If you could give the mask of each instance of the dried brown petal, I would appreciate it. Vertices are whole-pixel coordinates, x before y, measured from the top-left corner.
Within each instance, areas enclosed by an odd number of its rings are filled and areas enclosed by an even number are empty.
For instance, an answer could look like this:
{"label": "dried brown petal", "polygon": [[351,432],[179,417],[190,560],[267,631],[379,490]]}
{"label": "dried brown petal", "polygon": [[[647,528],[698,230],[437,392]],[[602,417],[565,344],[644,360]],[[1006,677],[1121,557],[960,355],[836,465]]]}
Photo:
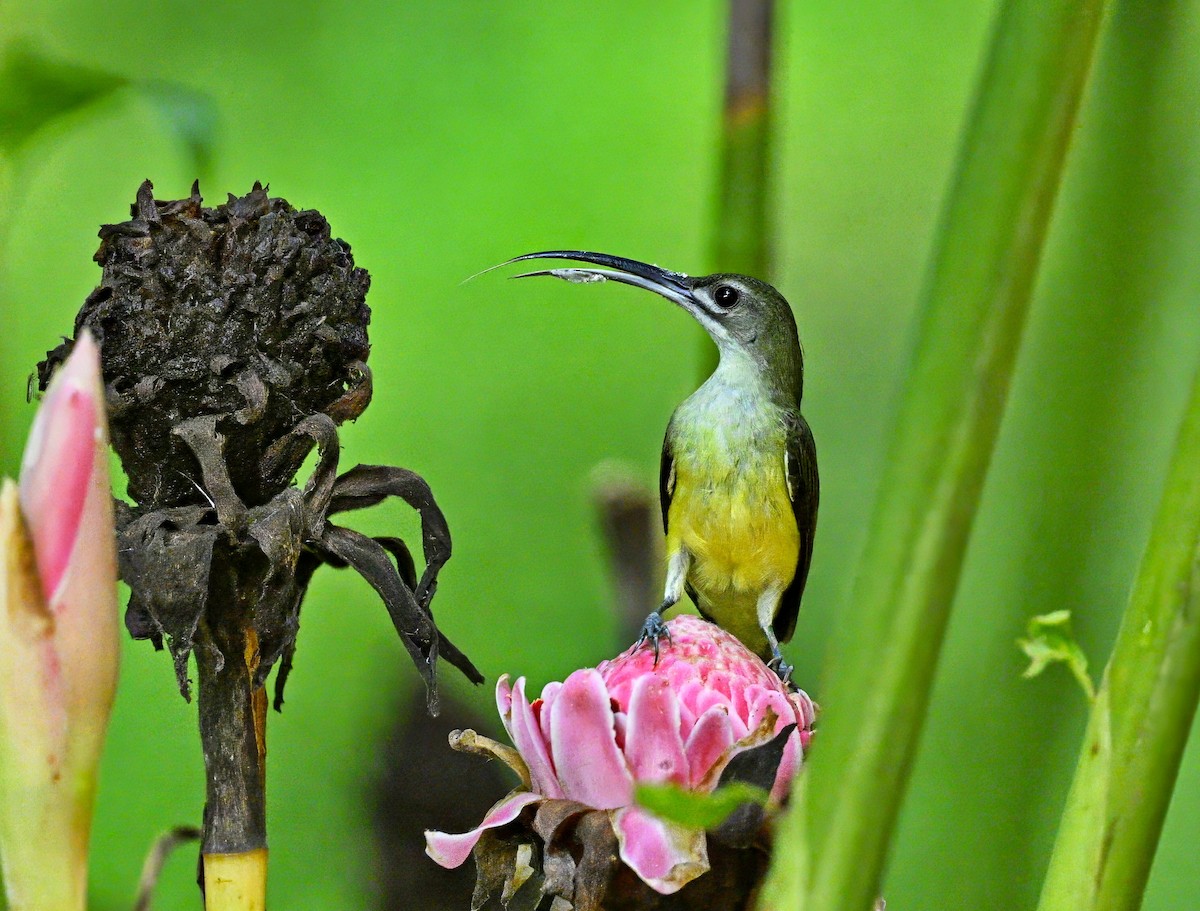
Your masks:
{"label": "dried brown petal", "polygon": [[[660,894],[644,883],[620,858],[609,811],[595,810],[572,800],[546,799],[535,803],[511,824],[484,832],[474,850],[477,874],[474,910],[516,911],[526,908],[529,875],[522,865],[528,863],[536,869],[542,903],[536,906],[564,911],[746,911],[754,907],[754,900],[769,862],[769,852],[761,839],[742,848],[710,842],[708,852],[711,869],[671,895]],[[519,889],[511,888],[517,882],[526,884]]]}

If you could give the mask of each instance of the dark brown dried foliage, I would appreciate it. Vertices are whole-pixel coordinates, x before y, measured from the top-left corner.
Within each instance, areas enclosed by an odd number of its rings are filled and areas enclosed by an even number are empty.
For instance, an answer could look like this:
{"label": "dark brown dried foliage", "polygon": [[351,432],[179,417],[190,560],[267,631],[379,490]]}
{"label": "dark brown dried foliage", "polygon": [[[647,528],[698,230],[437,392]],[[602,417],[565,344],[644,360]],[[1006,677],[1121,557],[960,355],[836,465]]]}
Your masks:
{"label": "dark brown dried foliage", "polygon": [[[438,631],[430,608],[440,569],[452,553],[449,528],[424,479],[407,469],[359,465],[339,475],[338,424],[359,417],[371,400],[366,294],[370,279],[317,211],[298,211],[256,183],[248,195],[205,209],[196,185],[187,199],[157,202],[147,181],[139,189],[129,222],[104,226],[96,258],[104,275],[76,318],[76,333],[89,329],[100,344],[112,439],[129,479],[130,504],[117,504],[120,574],[132,589],[125,622],[133,637],[170,647],[181,692],[190,698],[189,659],[195,652],[200,684],[200,726],[208,776],[204,851],[227,853],[262,847],[266,836],[262,749],[266,676],[278,664],[275,707],[281,707],[307,585],[319,564],[355,568],[376,590],[426,684],[429,710],[437,712],[436,663],[440,654],[478,683],[479,671]],[[394,495],[420,512],[425,566],[419,580],[412,554],[398,537],[371,538],[331,522],[329,516],[374,505]],[[74,343],[67,339],[37,368],[43,389]],[[293,485],[295,473],[315,446],[320,460],[302,490]]]}

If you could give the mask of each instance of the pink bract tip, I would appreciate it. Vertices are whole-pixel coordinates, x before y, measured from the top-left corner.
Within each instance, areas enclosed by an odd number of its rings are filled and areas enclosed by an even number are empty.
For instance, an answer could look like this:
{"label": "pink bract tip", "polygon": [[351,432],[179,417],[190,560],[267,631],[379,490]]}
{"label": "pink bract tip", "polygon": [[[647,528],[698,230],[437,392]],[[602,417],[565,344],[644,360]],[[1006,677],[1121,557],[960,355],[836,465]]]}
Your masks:
{"label": "pink bract tip", "polygon": [[33,541],[43,592],[48,602],[52,602],[62,583],[80,534],[81,522],[96,463],[103,456],[104,424],[99,350],[88,332],[81,333],[69,358],[55,376],[40,405],[24,453],[20,481],[20,503]]}

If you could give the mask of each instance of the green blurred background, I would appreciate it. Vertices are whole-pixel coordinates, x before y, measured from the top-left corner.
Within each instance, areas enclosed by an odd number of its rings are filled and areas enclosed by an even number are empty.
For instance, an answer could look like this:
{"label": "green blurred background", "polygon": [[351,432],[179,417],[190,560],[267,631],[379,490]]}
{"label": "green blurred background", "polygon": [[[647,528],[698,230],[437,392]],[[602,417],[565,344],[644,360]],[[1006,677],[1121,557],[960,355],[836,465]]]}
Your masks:
{"label": "green blurred background", "polygon": [[[168,80],[208,95],[218,116],[214,154],[202,189],[213,203],[260,180],[299,207],[318,207],[372,275],[374,405],[344,436],[344,460],[404,464],[427,476],[451,521],[456,547],[436,600],[440,623],[489,676],[524,672],[538,685],[613,651],[616,626],[590,499],[591,472],[603,459],[623,459],[652,484],[668,413],[699,381],[702,332],[678,310],[628,288],[506,282],[498,272],[461,285],[475,271],[531,248],[578,247],[622,253],[693,273],[719,269],[710,259],[726,13],[722,2],[353,3],[12,0],[0,6],[0,60],[16,46],[135,79]],[[1007,414],[978,520],[885,890],[890,909],[1016,909],[1034,904],[1084,721],[1084,700],[1064,671],[1023,682],[1016,640],[1030,615],[1068,607],[1095,668],[1103,665],[1143,545],[1200,340],[1200,3],[1116,2],[1084,108]],[[783,5],[779,62],[775,280],[795,306],[808,361],[805,408],[819,445],[823,499],[812,577],[790,658],[818,701],[824,645],[851,583],[909,350],[911,317],[994,2],[808,2]],[[386,727],[417,680],[381,606],[361,579],[322,570],[308,598],[286,713],[268,722],[273,907],[290,911],[369,908],[372,852],[366,796]],[[160,199],[185,195],[197,165],[146,94],[127,89],[57,121],[0,163],[0,470],[14,475],[33,408],[25,403],[26,377],[100,278],[92,259],[98,224],[125,219],[139,181],[151,177]],[[96,907],[128,907],[146,846],[167,825],[200,820],[202,773],[194,709],[179,698],[167,658],[128,642],[98,807],[92,877]],[[1187,754],[1145,906],[1154,911],[1194,907],[1200,895],[1200,751]],[[192,859],[181,854],[167,868],[158,907],[197,907]],[[416,520],[398,505],[356,522],[362,530],[416,532]],[[490,684],[473,693],[446,667],[443,683],[492,714]]]}

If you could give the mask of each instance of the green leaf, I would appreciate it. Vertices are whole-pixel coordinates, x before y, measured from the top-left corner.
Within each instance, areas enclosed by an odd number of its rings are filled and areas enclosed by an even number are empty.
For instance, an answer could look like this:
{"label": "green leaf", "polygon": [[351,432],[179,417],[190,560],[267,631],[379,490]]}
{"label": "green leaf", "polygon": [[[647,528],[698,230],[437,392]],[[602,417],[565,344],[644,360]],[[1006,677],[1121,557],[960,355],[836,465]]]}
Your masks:
{"label": "green leaf", "polygon": [[739,807],[748,802],[765,805],[770,795],[761,788],[740,781],[736,781],[710,792],[691,791],[672,784],[641,784],[636,787],[635,798],[637,803],[661,819],[694,829],[710,830],[720,825]]}
{"label": "green leaf", "polygon": [[0,66],[0,153],[12,156],[22,150],[38,132],[52,123],[104,100],[125,89],[133,89],[149,101],[190,154],[197,176],[206,176],[213,156],[217,119],[216,105],[207,94],[178,83],[159,80],[132,80],[123,75],[49,58],[25,43],[16,43],[7,51]]}
{"label": "green leaf", "polygon": [[160,81],[138,82],[135,87],[154,105],[168,126],[191,156],[195,175],[203,181],[209,174],[213,158],[218,118],[217,108],[212,98],[206,94],[176,83]]}
{"label": "green leaf", "polygon": [[20,150],[34,135],[48,124],[109,96],[128,85],[130,80],[120,75],[50,59],[42,55],[26,44],[17,42],[8,49],[0,66],[0,151],[10,155]]}
{"label": "green leaf", "polygon": [[1017,640],[1020,647],[1030,659],[1030,664],[1022,674],[1023,678],[1030,679],[1040,675],[1050,664],[1064,663],[1082,687],[1090,702],[1095,699],[1095,688],[1089,674],[1087,657],[1073,636],[1070,620],[1070,610],[1060,610],[1030,618],[1027,629],[1027,638]]}
{"label": "green leaf", "polygon": [[[808,816],[804,813],[793,812],[783,814],[776,824],[775,858],[779,858],[784,850],[789,852],[787,862],[773,862],[769,876],[766,880],[757,907],[759,911],[793,911],[804,908],[811,884],[810,860],[812,853],[808,832]],[[811,776],[807,774],[799,774],[793,782],[792,799],[793,804],[802,803],[806,798],[806,792]]]}

